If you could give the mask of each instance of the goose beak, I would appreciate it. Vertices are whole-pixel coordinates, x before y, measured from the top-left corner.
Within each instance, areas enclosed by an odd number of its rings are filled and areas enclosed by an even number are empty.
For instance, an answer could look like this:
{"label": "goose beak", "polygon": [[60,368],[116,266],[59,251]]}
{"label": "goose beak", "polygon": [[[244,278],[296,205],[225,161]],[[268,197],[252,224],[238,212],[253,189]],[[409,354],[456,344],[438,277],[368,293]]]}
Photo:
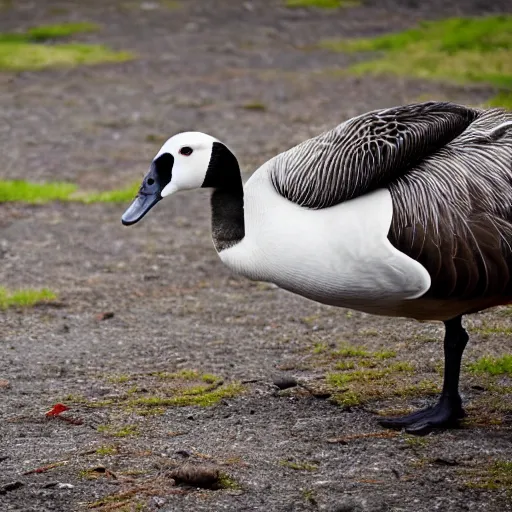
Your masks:
{"label": "goose beak", "polygon": [[136,223],[144,217],[162,198],[159,193],[157,194],[146,195],[140,192],[139,192],[135,199],[122,216],[122,225],[128,226]]}
{"label": "goose beak", "polygon": [[164,184],[162,184],[155,165],[154,162],[151,166],[149,171],[144,178],[138,193],[136,197],[123,215],[121,220],[123,225],[128,226],[136,223],[142,219],[162,198],[161,192]]}

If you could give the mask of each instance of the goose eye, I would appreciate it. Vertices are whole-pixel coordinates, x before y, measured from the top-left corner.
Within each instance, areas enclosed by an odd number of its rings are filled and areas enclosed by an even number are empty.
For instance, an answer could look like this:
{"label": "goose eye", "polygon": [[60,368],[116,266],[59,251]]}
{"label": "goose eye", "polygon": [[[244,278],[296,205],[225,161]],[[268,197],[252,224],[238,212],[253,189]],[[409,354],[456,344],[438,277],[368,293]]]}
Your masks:
{"label": "goose eye", "polygon": [[179,151],[179,153],[185,156],[188,156],[192,154],[193,150],[192,148],[188,147],[182,147]]}

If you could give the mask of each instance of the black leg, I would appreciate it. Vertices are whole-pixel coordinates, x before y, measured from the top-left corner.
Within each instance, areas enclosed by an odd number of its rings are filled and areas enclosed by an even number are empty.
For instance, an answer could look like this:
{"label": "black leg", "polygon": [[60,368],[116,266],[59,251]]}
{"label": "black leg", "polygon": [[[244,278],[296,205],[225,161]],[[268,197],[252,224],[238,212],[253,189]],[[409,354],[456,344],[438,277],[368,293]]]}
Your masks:
{"label": "black leg", "polygon": [[383,427],[399,429],[405,428],[408,433],[423,435],[435,428],[451,426],[466,415],[462,407],[462,401],[458,391],[462,355],[469,338],[466,331],[462,326],[462,315],[445,322],[444,354],[445,358],[444,379],[442,394],[438,402],[435,406],[420,410],[407,416],[392,418],[383,418],[379,422]]}

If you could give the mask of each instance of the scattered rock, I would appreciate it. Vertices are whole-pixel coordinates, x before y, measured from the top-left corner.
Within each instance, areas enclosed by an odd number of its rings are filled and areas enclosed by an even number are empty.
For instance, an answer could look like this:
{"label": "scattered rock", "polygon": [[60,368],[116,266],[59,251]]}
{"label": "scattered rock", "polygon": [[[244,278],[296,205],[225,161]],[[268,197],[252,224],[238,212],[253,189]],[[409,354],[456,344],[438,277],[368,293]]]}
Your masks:
{"label": "scattered rock", "polygon": [[167,502],[164,498],[156,496],[154,496],[149,500],[149,504],[150,508],[162,508]]}
{"label": "scattered rock", "polygon": [[451,458],[437,458],[433,460],[433,463],[436,464],[446,466],[455,466],[460,464],[455,460]]}
{"label": "scattered rock", "polygon": [[96,318],[99,321],[104,321],[112,318],[115,316],[114,312],[104,312],[97,315]]}
{"label": "scattered rock", "polygon": [[24,486],[24,483],[20,481],[15,481],[6,484],[1,487],[0,488],[0,495],[6,494],[8,492],[13,491],[20,488]]}
{"label": "scattered rock", "polygon": [[73,489],[74,487],[75,486],[69,483],[58,483],[57,486],[58,489]]}
{"label": "scattered rock", "polygon": [[57,329],[57,333],[59,333],[64,334],[69,332],[70,330],[69,326],[67,324],[63,324]]}
{"label": "scattered rock", "polygon": [[281,390],[283,390],[294,387],[298,385],[297,380],[292,377],[277,377],[273,379],[273,384]]}
{"label": "scattered rock", "polygon": [[330,507],[329,512],[358,512],[361,510],[352,500],[348,500],[343,502],[342,502],[335,505],[331,508]]}
{"label": "scattered rock", "polygon": [[334,438],[331,438],[327,439],[327,443],[334,444],[348,445],[348,442],[345,437],[338,437]]}
{"label": "scattered rock", "polygon": [[221,487],[221,474],[218,468],[205,465],[199,465],[187,464],[169,473],[170,477],[174,479],[177,485],[185,485],[207,489],[217,489]]}

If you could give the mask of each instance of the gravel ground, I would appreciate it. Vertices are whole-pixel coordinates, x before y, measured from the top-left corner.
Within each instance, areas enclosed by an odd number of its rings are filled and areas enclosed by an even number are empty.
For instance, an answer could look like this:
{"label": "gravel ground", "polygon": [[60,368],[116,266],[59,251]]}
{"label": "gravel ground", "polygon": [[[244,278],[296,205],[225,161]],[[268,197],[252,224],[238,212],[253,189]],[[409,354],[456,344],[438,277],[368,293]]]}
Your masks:
{"label": "gravel ground", "polygon": [[[9,287],[50,287],[60,294],[57,305],[0,311],[0,507],[1,511],[147,510],[185,511],[250,510],[291,511],[511,511],[512,475],[493,473],[494,464],[512,459],[511,379],[501,378],[492,385],[465,370],[461,389],[471,414],[463,428],[435,433],[420,439],[383,430],[376,423],[376,411],[429,404],[433,396],[381,396],[362,406],[345,408],[299,386],[280,392],[272,382],[277,378],[294,378],[314,389],[321,387],[328,363],[316,356],[313,348],[343,341],[372,350],[395,350],[398,359],[415,365],[414,381],[441,380],[437,369],[442,359],[442,325],[377,317],[321,306],[271,287],[232,276],[216,256],[210,238],[208,194],[202,191],[177,196],[158,207],[146,221],[126,230],[119,221],[126,205],[59,203],[37,206],[0,204],[0,284]],[[332,72],[361,57],[332,54],[311,48],[313,43],[324,37],[377,35],[409,26],[422,19],[511,11],[510,1],[366,1],[364,6],[334,12],[283,8],[278,0],[184,0],[177,9],[172,2],[19,0],[0,10],[0,32],[65,21],[92,21],[104,25],[103,31],[75,38],[136,52],[138,59],[122,64],[0,75],[0,142],[3,177],[33,180],[69,180],[88,190],[122,188],[140,178],[164,139],[178,131],[193,129],[213,134],[234,148],[246,175],[277,152],[365,110],[432,98],[480,105],[493,91],[397,78],[355,78]],[[186,368],[214,374],[228,382],[245,381],[244,391],[211,407],[165,407],[152,416],[114,403],[117,397],[159,387],[154,372],[178,372]],[[467,319],[472,334],[465,361],[509,351],[512,319],[504,308]],[[185,463],[195,468],[218,466],[237,483],[220,490],[172,485],[173,471]],[[77,422],[47,420],[44,413],[60,400],[73,407],[67,414]],[[134,426],[130,436],[119,437],[99,426]],[[480,405],[497,396],[503,407],[482,414]],[[23,473],[54,463],[61,463],[41,473]]]}

